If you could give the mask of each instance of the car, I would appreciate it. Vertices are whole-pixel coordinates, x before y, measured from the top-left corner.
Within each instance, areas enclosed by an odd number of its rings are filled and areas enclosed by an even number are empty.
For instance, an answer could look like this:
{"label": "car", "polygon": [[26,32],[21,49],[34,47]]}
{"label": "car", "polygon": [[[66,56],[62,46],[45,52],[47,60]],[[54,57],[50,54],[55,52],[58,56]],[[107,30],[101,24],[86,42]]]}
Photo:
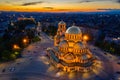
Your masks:
{"label": "car", "polygon": [[30,52],[29,49],[28,52]]}
{"label": "car", "polygon": [[120,61],[119,61],[116,63],[120,65]]}
{"label": "car", "polygon": [[96,50],[96,48],[93,49]]}
{"label": "car", "polygon": [[111,79],[114,80],[120,80],[120,76],[119,71],[115,73]]}
{"label": "car", "polygon": [[18,65],[21,63],[18,63],[20,62],[16,63]]}
{"label": "car", "polygon": [[7,69],[3,69],[2,72],[5,72],[6,70]]}
{"label": "car", "polygon": [[107,55],[107,53],[103,53],[106,55]]}
{"label": "car", "polygon": [[12,72],[15,71],[15,67],[14,66],[11,70]]}
{"label": "car", "polygon": [[10,69],[9,67],[10,72],[11,72],[15,71],[15,67],[11,67]]}
{"label": "car", "polygon": [[114,80],[120,80],[120,75],[116,75]]}
{"label": "car", "polygon": [[36,53],[36,51],[33,51],[33,53]]}
{"label": "car", "polygon": [[12,67],[7,68],[10,70],[11,68]]}
{"label": "car", "polygon": [[30,60],[32,60],[32,57],[29,57]]}
{"label": "car", "polygon": [[112,56],[109,56],[109,58],[112,58]]}
{"label": "car", "polygon": [[115,72],[118,74],[120,74],[120,71]]}
{"label": "car", "polygon": [[42,48],[45,50],[47,48]]}

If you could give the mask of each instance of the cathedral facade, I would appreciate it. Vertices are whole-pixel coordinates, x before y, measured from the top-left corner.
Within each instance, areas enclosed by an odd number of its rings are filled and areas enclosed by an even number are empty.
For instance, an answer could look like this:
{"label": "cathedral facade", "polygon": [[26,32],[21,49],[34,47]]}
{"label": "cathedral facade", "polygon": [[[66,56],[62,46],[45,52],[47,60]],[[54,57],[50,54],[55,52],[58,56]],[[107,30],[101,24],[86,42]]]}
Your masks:
{"label": "cathedral facade", "polygon": [[64,40],[65,33],[66,29],[66,23],[64,21],[60,21],[58,24],[58,28],[57,33],[54,37],[54,46],[58,46],[59,42],[63,40]]}
{"label": "cathedral facade", "polygon": [[62,21],[60,23],[59,21],[57,33],[54,38],[54,47],[52,48],[48,48],[47,50],[47,54],[49,61],[50,64],[55,66],[57,68],[63,71],[68,72],[74,72],[72,71],[79,72],[87,72],[92,71],[96,64],[98,60],[97,59],[90,51],[86,44],[86,42],[83,38],[82,32],[79,27],[75,26],[73,26],[69,27],[66,31],[66,23]]}

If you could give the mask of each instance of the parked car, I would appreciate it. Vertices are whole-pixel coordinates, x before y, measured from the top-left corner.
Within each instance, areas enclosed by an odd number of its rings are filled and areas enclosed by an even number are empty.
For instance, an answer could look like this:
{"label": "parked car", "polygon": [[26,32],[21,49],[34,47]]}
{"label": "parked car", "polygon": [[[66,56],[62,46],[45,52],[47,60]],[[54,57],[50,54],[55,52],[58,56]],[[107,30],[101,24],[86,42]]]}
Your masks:
{"label": "parked car", "polygon": [[11,72],[15,71],[15,67],[14,66],[11,70]]}
{"label": "parked car", "polygon": [[114,76],[114,80],[120,80],[120,71],[118,71],[114,74],[113,78]]}
{"label": "parked car", "polygon": [[120,71],[115,72],[118,74],[120,74]]}
{"label": "parked car", "polygon": [[120,65],[120,61],[119,61],[116,63]]}
{"label": "parked car", "polygon": [[2,72],[5,72],[6,70],[7,69],[3,69]]}
{"label": "parked car", "polygon": [[15,71],[15,67],[10,67],[9,70],[11,72]]}

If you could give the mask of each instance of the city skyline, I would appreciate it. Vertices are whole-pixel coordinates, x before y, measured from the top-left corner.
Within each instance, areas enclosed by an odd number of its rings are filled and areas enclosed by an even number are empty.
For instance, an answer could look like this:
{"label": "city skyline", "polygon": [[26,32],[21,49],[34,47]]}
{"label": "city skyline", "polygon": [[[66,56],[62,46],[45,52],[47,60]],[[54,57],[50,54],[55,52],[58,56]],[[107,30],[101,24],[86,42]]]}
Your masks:
{"label": "city skyline", "polygon": [[23,12],[21,11],[30,12],[86,12],[101,11],[116,10],[120,10],[120,0],[33,0],[35,1],[31,0],[0,0],[0,10],[3,11],[18,11]]}

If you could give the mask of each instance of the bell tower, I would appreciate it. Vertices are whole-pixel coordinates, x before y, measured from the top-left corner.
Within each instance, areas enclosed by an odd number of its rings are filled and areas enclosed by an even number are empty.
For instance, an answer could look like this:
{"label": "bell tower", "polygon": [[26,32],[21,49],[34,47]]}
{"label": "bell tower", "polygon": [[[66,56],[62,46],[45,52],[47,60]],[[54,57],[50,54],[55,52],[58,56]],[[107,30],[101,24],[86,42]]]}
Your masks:
{"label": "bell tower", "polygon": [[57,33],[54,37],[54,46],[57,46],[59,43],[61,39],[62,41],[61,37],[62,39],[62,35],[63,37],[66,31],[66,23],[64,21],[60,21],[58,24],[58,28]]}
{"label": "bell tower", "polygon": [[60,33],[60,36],[65,34],[66,28],[66,23],[64,21],[60,21],[58,24],[58,31],[56,31]]}

